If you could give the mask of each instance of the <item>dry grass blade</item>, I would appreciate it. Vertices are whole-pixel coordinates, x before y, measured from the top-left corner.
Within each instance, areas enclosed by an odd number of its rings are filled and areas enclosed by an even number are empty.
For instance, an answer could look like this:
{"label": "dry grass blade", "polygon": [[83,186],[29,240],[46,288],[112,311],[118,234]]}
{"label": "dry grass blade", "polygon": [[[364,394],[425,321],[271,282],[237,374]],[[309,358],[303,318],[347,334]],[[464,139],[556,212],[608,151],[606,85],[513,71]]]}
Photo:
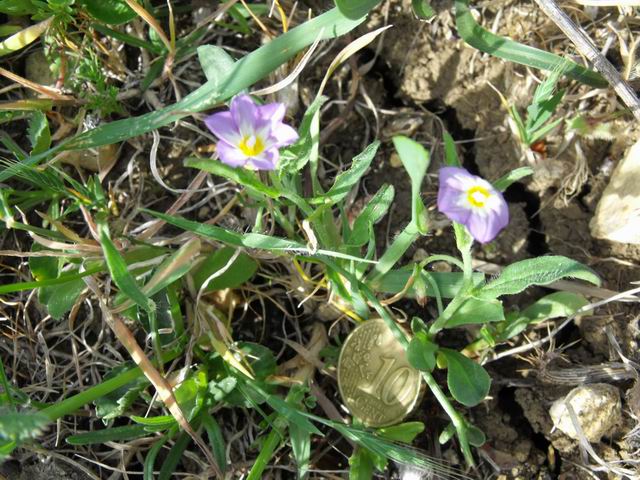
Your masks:
{"label": "dry grass blade", "polygon": [[38,23],[30,26],[20,31],[9,37],[0,43],[0,56],[7,55],[21,49],[30,44],[40,37],[50,25],[54,17],[51,17]]}
{"label": "dry grass blade", "polygon": [[157,391],[158,395],[182,429],[189,435],[202,451],[213,469],[216,476],[221,477],[222,473],[209,448],[198,434],[192,428],[177,402],[170,384],[159,372],[146,355],[135,339],[132,333],[119,316],[115,315],[109,310],[104,297],[96,283],[92,278],[85,278],[85,282],[97,297],[104,321],[112,330],[118,339],[127,350],[134,361]]}
{"label": "dry grass blade", "polygon": [[523,353],[539,347],[549,342],[563,329],[577,317],[587,312],[599,307],[626,297],[640,293],[640,286],[639,287],[623,292],[606,299],[585,306],[579,309],[565,320],[557,327],[552,330],[546,337],[536,341],[498,353],[494,353],[492,357],[488,358],[484,363],[492,362],[509,356]]}
{"label": "dry grass blade", "polygon": [[168,50],[168,54],[165,62],[164,71],[168,73],[171,69],[175,55],[175,46],[167,36],[163,29],[156,19],[145,9],[138,3],[134,0],[125,0],[128,6],[150,26],[158,35]]}
{"label": "dry grass blade", "polygon": [[636,472],[629,469],[619,468],[603,460],[595,451],[586,437],[583,430],[577,415],[570,402],[571,393],[564,399],[564,405],[569,415],[575,431],[579,438],[580,447],[586,451],[607,473],[616,475],[620,478],[637,478]]}
{"label": "dry grass blade", "polygon": [[[200,253],[201,243],[198,238],[193,238],[188,242],[171,258],[162,264],[147,283],[141,289],[143,293],[148,294],[164,281],[170,278],[174,273],[183,269],[191,264],[196,256]],[[114,309],[113,312],[118,313],[124,311],[129,308],[135,303],[131,300],[127,300],[121,305]]]}
{"label": "dry grass blade", "polygon": [[52,88],[41,85],[20,76],[12,72],[0,67],[0,75],[1,75],[25,87],[51,99],[56,101],[67,102],[75,102],[76,100],[72,97],[60,93],[56,90]]}
{"label": "dry grass blade", "polygon": [[388,25],[380,28],[372,32],[370,32],[360,37],[352,42],[339,52],[330,65],[318,90],[317,96],[320,96],[324,90],[329,79],[335,70],[351,56],[367,46],[376,38],[386,30],[392,27],[392,25]]}
{"label": "dry grass blade", "polygon": [[294,82],[307,64],[318,45],[322,37],[324,30],[321,30],[313,44],[309,48],[298,64],[288,76],[275,84],[268,87],[251,92],[252,95],[266,95],[274,93],[286,87]]}
{"label": "dry grass blade", "polygon": [[623,101],[629,108],[636,119],[640,120],[640,100],[628,83],[623,80],[620,74],[607,59],[593,44],[591,40],[584,31],[580,29],[566,13],[560,9],[554,0],[535,0],[540,7],[573,43],[578,51],[593,63],[598,72],[602,74],[611,85]]}

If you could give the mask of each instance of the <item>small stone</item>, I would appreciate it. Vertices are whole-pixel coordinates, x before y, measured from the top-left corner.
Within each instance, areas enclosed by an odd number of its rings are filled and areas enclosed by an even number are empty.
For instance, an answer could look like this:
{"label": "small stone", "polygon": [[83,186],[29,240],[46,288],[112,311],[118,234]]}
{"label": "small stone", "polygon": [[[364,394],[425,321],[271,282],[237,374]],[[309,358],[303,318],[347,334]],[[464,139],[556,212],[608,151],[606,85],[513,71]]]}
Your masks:
{"label": "small stone", "polygon": [[592,237],[624,243],[640,244],[640,141],[633,145],[615,169],[605,190],[599,202],[594,216],[590,223]]}
{"label": "small stone", "polygon": [[50,68],[51,62],[47,60],[43,50],[42,49],[34,51],[26,57],[25,66],[25,77],[30,80],[40,85],[47,86],[53,85],[56,81],[56,77]]}
{"label": "small stone", "polygon": [[391,167],[395,168],[399,168],[402,166],[402,162],[398,154],[394,152],[395,153],[392,153],[389,160]]}
{"label": "small stone", "polygon": [[418,262],[419,262],[427,258],[428,254],[425,249],[421,248],[418,248],[415,252],[412,258],[413,261]]}
{"label": "small stone", "polygon": [[555,427],[570,437],[576,440],[580,438],[577,433],[566,405],[569,404],[574,412],[585,437],[591,442],[598,443],[603,436],[609,436],[622,421],[620,393],[617,387],[607,384],[591,384],[574,388],[566,396],[555,401],[550,409],[550,415]]}

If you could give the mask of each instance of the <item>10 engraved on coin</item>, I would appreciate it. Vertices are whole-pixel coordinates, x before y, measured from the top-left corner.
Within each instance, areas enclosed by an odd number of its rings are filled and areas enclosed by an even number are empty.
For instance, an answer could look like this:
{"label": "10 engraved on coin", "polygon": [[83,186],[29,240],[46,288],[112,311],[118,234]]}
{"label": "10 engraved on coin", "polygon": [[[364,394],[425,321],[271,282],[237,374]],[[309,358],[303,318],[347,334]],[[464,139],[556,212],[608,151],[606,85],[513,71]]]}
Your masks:
{"label": "10 engraved on coin", "polygon": [[338,363],[338,385],[343,400],[350,412],[367,426],[380,427],[398,423],[411,412],[420,394],[420,386],[421,378],[419,372],[409,365],[404,349],[382,319],[371,319],[358,326],[347,338],[343,346]]}

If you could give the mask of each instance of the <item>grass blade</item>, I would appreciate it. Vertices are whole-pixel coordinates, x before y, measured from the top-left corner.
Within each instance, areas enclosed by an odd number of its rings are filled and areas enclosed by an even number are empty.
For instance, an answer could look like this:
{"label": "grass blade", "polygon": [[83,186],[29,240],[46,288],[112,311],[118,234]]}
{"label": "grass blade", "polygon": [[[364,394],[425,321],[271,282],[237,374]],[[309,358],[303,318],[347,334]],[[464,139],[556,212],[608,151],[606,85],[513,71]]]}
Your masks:
{"label": "grass blade", "polygon": [[456,16],[456,26],[459,34],[467,44],[481,51],[506,60],[543,70],[552,70],[565,63],[567,67],[565,74],[576,80],[596,88],[604,88],[609,85],[600,74],[554,54],[516,42],[508,38],[496,35],[486,30],[479,25],[472,16],[468,7],[468,0],[456,0],[455,4]]}

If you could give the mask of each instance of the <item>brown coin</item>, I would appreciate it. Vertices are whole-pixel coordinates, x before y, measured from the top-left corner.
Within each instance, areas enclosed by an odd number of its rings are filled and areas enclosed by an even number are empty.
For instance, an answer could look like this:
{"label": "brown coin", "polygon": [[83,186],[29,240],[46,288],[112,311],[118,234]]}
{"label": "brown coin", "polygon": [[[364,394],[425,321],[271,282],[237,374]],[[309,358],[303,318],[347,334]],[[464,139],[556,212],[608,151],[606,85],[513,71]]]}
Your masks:
{"label": "brown coin", "polygon": [[338,363],[338,384],[343,401],[351,413],[367,426],[380,427],[399,423],[414,407],[420,394],[421,375],[407,361],[405,350],[382,319],[372,319],[361,324],[348,336],[343,346]]}

